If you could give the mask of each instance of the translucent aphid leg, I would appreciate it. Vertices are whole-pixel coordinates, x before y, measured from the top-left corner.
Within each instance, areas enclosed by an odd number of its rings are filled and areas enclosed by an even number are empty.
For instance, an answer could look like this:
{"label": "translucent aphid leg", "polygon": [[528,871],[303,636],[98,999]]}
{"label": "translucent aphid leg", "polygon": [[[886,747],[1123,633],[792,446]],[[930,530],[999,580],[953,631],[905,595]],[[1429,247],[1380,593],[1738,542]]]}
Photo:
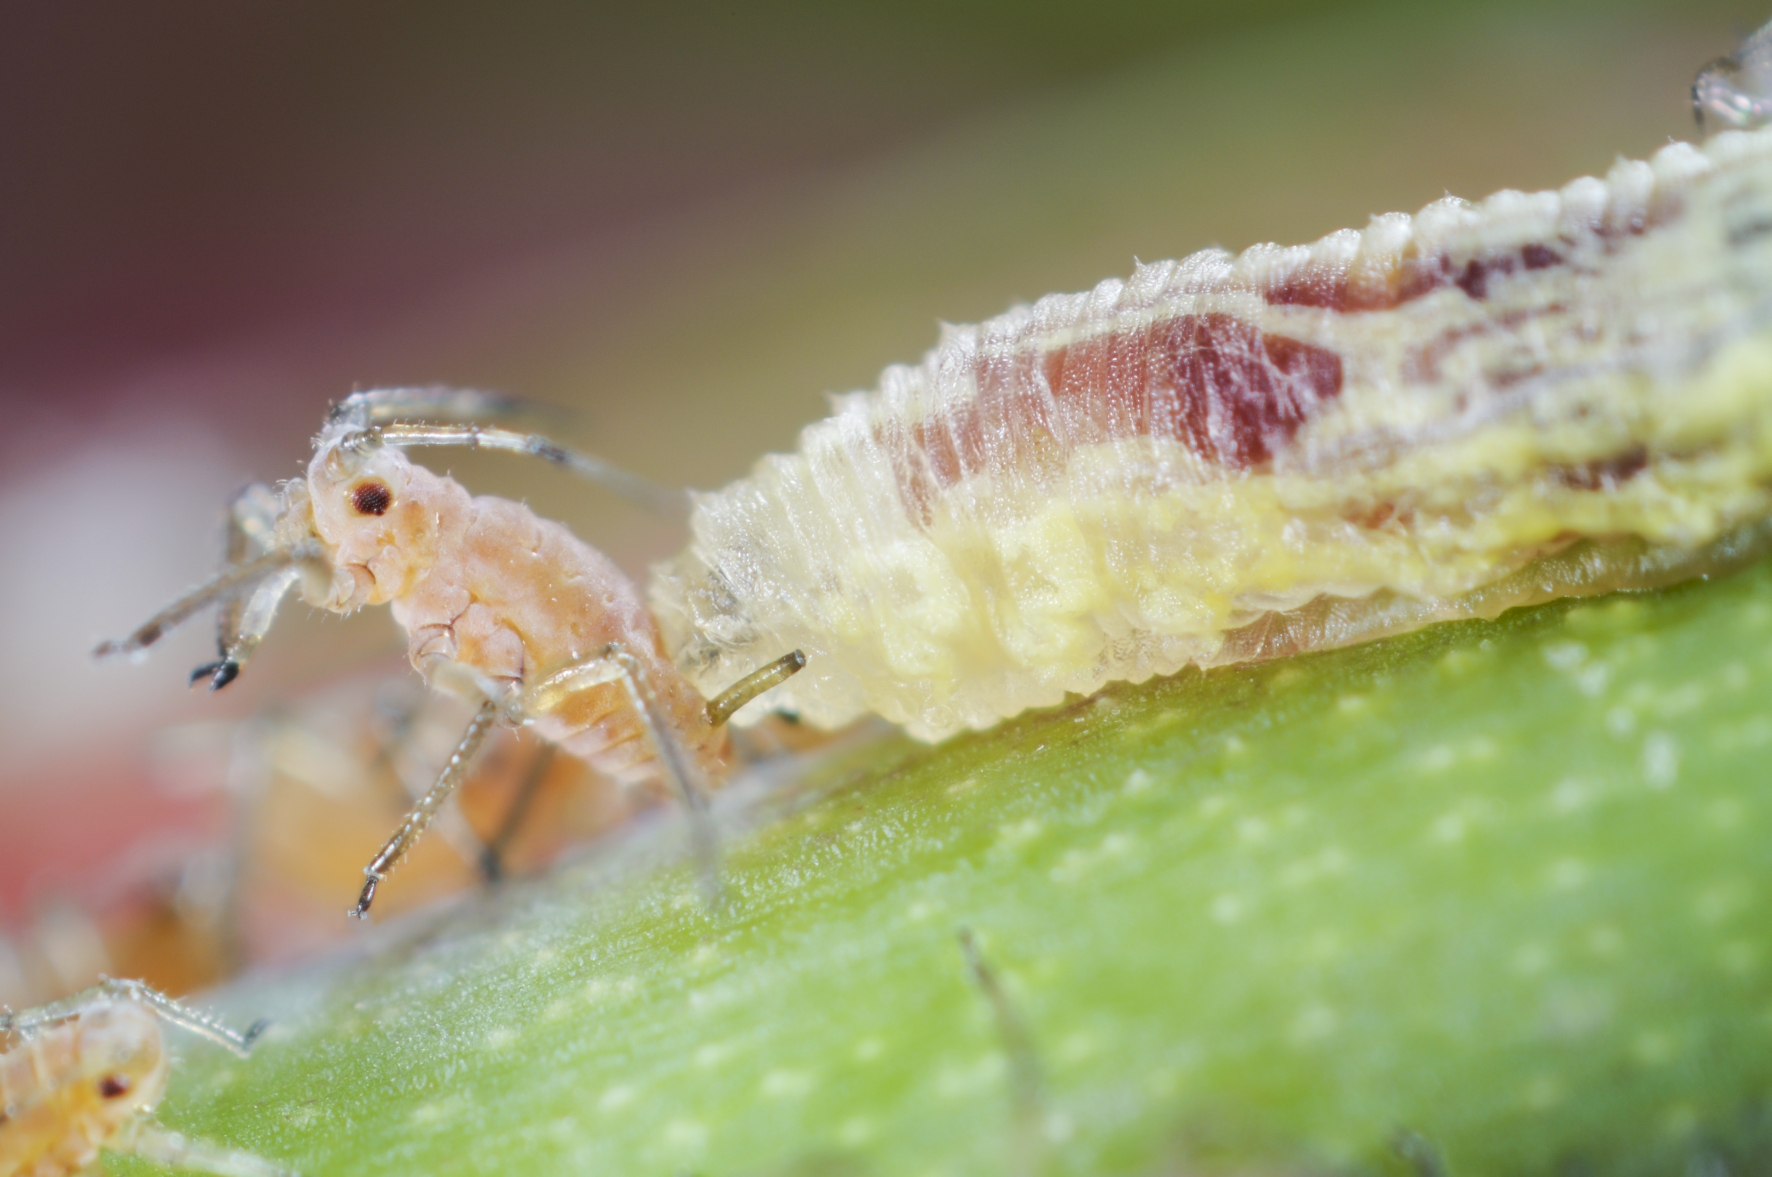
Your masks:
{"label": "translucent aphid leg", "polygon": [[445,386],[376,388],[352,393],[333,406],[328,415],[327,422],[364,428],[415,416],[436,420],[465,422],[510,416],[532,407],[506,395],[489,391]]}
{"label": "translucent aphid leg", "polygon": [[[371,777],[389,783],[388,793],[401,812],[420,802],[434,786],[435,773],[423,765],[413,765],[408,755],[430,694],[416,692],[402,701],[392,701],[381,704],[387,729],[379,735],[377,752],[370,766]],[[474,830],[458,809],[445,803],[434,818],[437,831],[464,862],[478,868],[486,855],[486,843]]]}
{"label": "translucent aphid leg", "polygon": [[[208,679],[211,691],[222,688],[234,680],[263,639],[285,594],[299,580],[300,570],[291,566],[275,573],[250,594],[233,595],[222,600],[217,610],[217,661],[198,666],[190,675],[191,686]],[[237,494],[230,504],[225,545],[226,567],[236,567],[262,557],[274,550],[274,533],[281,506],[278,496],[265,484],[252,484]]]}
{"label": "translucent aphid leg", "polygon": [[465,778],[473,760],[483,745],[500,713],[499,704],[489,700],[480,707],[432,788],[418,801],[389,840],[364,870],[366,880],[356,906],[347,914],[359,919],[367,917],[377,888],[432,823],[441,808]]}
{"label": "translucent aphid leg", "polygon": [[956,935],[971,978],[988,1001],[1009,1065],[1014,1123],[1013,1154],[1009,1172],[1017,1177],[1029,1177],[1038,1172],[1045,1145],[1044,1079],[1042,1067],[1032,1035],[1008,993],[981,954],[970,930],[962,927]]}
{"label": "translucent aphid leg", "polygon": [[783,682],[806,666],[806,658],[802,651],[797,650],[749,674],[707,703],[707,713],[711,724],[719,726],[727,722],[731,716],[746,704],[766,691]]}
{"label": "translucent aphid leg", "polygon": [[106,1147],[113,1152],[140,1157],[171,1169],[212,1174],[216,1177],[297,1177],[295,1170],[276,1164],[254,1154],[186,1137],[143,1117],[126,1125],[106,1142]]}
{"label": "translucent aphid leg", "polygon": [[497,831],[484,844],[480,862],[481,875],[487,883],[498,882],[504,876],[504,855],[524,821],[555,756],[556,746],[550,743],[544,743],[532,761]]}
{"label": "translucent aphid leg", "polygon": [[450,446],[514,453],[539,458],[599,485],[639,505],[663,514],[681,514],[689,507],[687,492],[662,487],[597,457],[565,448],[543,436],[472,423],[414,422],[364,428],[361,438],[347,437],[341,446],[352,449],[372,448],[382,443],[401,447]]}
{"label": "translucent aphid leg", "polygon": [[126,638],[102,642],[94,651],[94,657],[104,658],[136,654],[154,644],[169,631],[208,605],[226,599],[279,573],[296,570],[299,565],[320,560],[323,554],[318,543],[303,543],[284,550],[273,551],[243,564],[230,567],[178,599],[155,615]]}
{"label": "translucent aphid leg", "polygon": [[79,993],[36,1008],[17,1012],[0,1012],[0,1033],[11,1031],[27,1035],[34,1029],[74,1017],[97,1004],[109,1000],[129,1000],[148,1006],[165,1021],[209,1040],[244,1058],[250,1055],[253,1045],[270,1023],[257,1021],[242,1034],[211,1015],[185,1005],[140,981],[106,978],[99,984]]}
{"label": "translucent aphid leg", "polygon": [[598,653],[555,672],[525,689],[522,698],[524,712],[531,714],[551,710],[550,700],[601,683],[620,680],[657,755],[670,787],[682,805],[688,821],[692,846],[710,907],[718,903],[720,892],[717,836],[710,817],[705,785],[666,717],[643,665],[620,643],[611,643]]}

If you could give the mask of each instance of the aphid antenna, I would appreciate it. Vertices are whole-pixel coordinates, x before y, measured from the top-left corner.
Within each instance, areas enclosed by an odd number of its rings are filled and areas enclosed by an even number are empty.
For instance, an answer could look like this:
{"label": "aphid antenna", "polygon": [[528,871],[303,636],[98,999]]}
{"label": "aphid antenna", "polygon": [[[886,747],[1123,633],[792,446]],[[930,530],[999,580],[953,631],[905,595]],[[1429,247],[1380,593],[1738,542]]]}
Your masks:
{"label": "aphid antenna", "polygon": [[548,406],[538,406],[504,394],[487,390],[437,385],[433,386],[406,386],[356,391],[333,405],[325,418],[328,426],[338,424],[358,428],[393,422],[404,417],[421,416],[435,420],[469,422],[479,420],[505,418],[547,411]]}
{"label": "aphid antenna", "polygon": [[601,458],[559,445],[545,436],[483,424],[484,419],[506,417],[537,408],[503,395],[476,390],[441,387],[375,389],[354,393],[332,407],[316,445],[335,444],[349,452],[378,448],[382,443],[404,446],[452,446],[514,453],[543,459],[649,510],[666,515],[685,515],[689,506],[687,491],[663,487]]}
{"label": "aphid antenna", "polygon": [[[283,550],[273,551],[246,562],[228,567],[206,582],[191,590],[155,615],[126,638],[101,642],[94,650],[94,656],[101,659],[136,655],[144,651],[172,629],[208,605],[232,597],[293,566],[322,563],[323,551],[318,543],[302,543]],[[205,669],[216,669],[219,664]]]}

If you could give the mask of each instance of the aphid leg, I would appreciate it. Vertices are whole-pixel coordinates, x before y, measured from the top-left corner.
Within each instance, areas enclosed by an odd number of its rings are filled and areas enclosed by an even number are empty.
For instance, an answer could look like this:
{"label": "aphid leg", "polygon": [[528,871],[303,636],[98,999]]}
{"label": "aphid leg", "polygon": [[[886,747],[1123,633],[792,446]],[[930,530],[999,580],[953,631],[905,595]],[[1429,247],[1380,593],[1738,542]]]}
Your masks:
{"label": "aphid leg", "polygon": [[333,406],[328,415],[328,422],[349,424],[361,428],[414,416],[447,421],[472,421],[512,415],[529,406],[503,394],[481,390],[441,386],[386,388],[354,392]]}
{"label": "aphid leg", "polygon": [[561,669],[525,689],[522,698],[525,713],[549,710],[548,698],[619,678],[658,756],[670,786],[686,812],[694,854],[702,876],[702,884],[710,906],[717,905],[720,895],[717,837],[708,812],[707,791],[699,773],[693,769],[692,760],[674,734],[642,665],[621,643],[611,643],[598,653]]}
{"label": "aphid leg", "polygon": [[165,1021],[221,1045],[241,1058],[248,1057],[256,1040],[269,1025],[263,1020],[255,1022],[243,1035],[211,1015],[187,1006],[137,980],[106,978],[99,984],[79,993],[29,1010],[0,1013],[0,1032],[12,1031],[28,1036],[34,1029],[76,1016],[96,1003],[109,999],[125,999],[149,1006]]}
{"label": "aphid leg", "polygon": [[1039,1056],[1031,1034],[1013,1001],[981,954],[970,930],[962,927],[956,935],[971,978],[989,1002],[1009,1065],[1014,1123],[1014,1148],[1010,1172],[1017,1177],[1032,1177],[1039,1169],[1044,1146],[1045,1113],[1043,1103],[1044,1080]]}
{"label": "aphid leg", "polygon": [[707,712],[710,723],[716,727],[726,723],[734,713],[756,697],[791,677],[806,665],[806,658],[802,651],[797,650],[749,674],[707,703]]}
{"label": "aphid leg", "polygon": [[[233,681],[262,640],[284,595],[299,580],[300,570],[292,567],[275,573],[249,595],[236,595],[223,599],[217,611],[217,636],[218,660],[195,668],[190,677],[192,686],[206,678],[214,691]],[[230,504],[225,545],[226,566],[232,568],[259,558],[273,550],[273,535],[281,505],[274,491],[262,484],[252,484],[238,493]]]}
{"label": "aphid leg", "polygon": [[[208,605],[230,597],[277,574],[296,570],[296,566],[321,559],[323,554],[318,543],[303,543],[284,550],[273,551],[242,564],[229,567],[178,599],[155,615],[126,638],[103,642],[94,651],[94,657],[103,658],[136,654],[159,640],[164,634]],[[255,602],[260,594],[253,593]]]}
{"label": "aphid leg", "polygon": [[421,446],[451,446],[507,452],[536,457],[561,467],[639,505],[664,514],[681,514],[689,507],[687,492],[662,487],[594,456],[571,450],[541,436],[490,426],[436,422],[412,422],[365,428],[362,441],[346,440],[348,448],[371,448],[380,444],[392,444],[403,448]]}
{"label": "aphid leg", "polygon": [[[412,758],[404,753],[410,749],[429,694],[410,695],[406,703],[386,708],[387,730],[378,740],[378,751],[371,765],[371,775],[392,784],[389,792],[401,813],[422,800],[433,786],[434,774],[429,768],[411,763]],[[446,806],[437,813],[435,820],[439,833],[464,862],[477,867],[484,861],[486,845],[457,808]]]}
{"label": "aphid leg", "polygon": [[273,1163],[254,1154],[198,1140],[192,1140],[143,1117],[127,1124],[105,1144],[113,1152],[140,1157],[172,1169],[214,1174],[218,1177],[297,1177],[293,1169]]}
{"label": "aphid leg", "polygon": [[553,761],[556,749],[552,743],[544,743],[532,761],[497,831],[484,843],[480,863],[481,876],[489,883],[499,881],[504,873],[503,856],[523,822]]}
{"label": "aphid leg", "polygon": [[480,707],[432,788],[418,801],[389,840],[364,870],[366,880],[356,905],[348,914],[355,918],[366,918],[377,888],[434,820],[443,805],[465,778],[473,760],[481,748],[500,714],[500,704],[490,700]]}

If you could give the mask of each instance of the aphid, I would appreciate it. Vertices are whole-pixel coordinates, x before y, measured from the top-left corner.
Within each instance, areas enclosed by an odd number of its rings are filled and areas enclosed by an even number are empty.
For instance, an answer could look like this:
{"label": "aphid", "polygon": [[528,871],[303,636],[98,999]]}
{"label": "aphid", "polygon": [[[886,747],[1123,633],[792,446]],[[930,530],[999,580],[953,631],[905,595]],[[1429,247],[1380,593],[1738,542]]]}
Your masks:
{"label": "aphid", "polygon": [[1772,131],[1732,131],[1539,194],[1503,191],[1476,205],[1449,198],[1299,247],[1264,245],[1143,266],[1086,294],[1050,296],[979,326],[951,328],[920,366],[887,368],[877,391],[839,398],[835,414],[803,431],[797,453],[764,457],[749,477],[696,500],[689,548],[656,570],[649,596],[667,645],[693,684],[718,684],[774,649],[802,648],[809,667],[767,701],[825,728],[873,711],[929,741],[1121,681],[1342,645],[1561,596],[1650,587],[1732,566],[1767,547],[1772,511]]}
{"label": "aphid", "polygon": [[139,1156],[167,1166],[233,1177],[293,1177],[292,1171],[248,1153],[186,1138],[155,1123],[150,1115],[165,1094],[170,1062],[162,1033],[162,1022],[182,1027],[246,1058],[265,1025],[261,1022],[242,1034],[139,983],[111,980],[78,996],[17,1014],[0,1009],[0,1041],[19,1040],[0,1057],[0,1177],[68,1177],[91,1166],[102,1149]]}
{"label": "aphid", "polygon": [[[534,435],[447,421],[387,423],[415,411],[446,417],[486,407],[474,393],[386,390],[352,395],[334,409],[317,440],[306,478],[284,484],[280,496],[261,486],[248,489],[234,503],[227,569],[161,612],[127,639],[101,645],[99,656],[138,652],[206,604],[221,602],[217,659],[192,675],[220,688],[236,677],[265,634],[283,597],[297,587],[307,602],[342,614],[385,602],[408,632],[410,660],[430,685],[472,699],[479,708],[437,780],[369,865],[355,915],[367,914],[379,883],[434,820],[496,723],[525,725],[622,785],[663,779],[696,819],[704,788],[725,776],[730,754],[724,723],[734,709],[796,672],[804,662],[797,651],[777,654],[710,701],[689,684],[668,658],[638,590],[607,558],[516,502],[471,496],[459,484],[408,461],[405,447],[445,444],[536,455],[629,493],[645,493],[632,477]],[[694,821],[701,857],[711,860],[710,834]]]}

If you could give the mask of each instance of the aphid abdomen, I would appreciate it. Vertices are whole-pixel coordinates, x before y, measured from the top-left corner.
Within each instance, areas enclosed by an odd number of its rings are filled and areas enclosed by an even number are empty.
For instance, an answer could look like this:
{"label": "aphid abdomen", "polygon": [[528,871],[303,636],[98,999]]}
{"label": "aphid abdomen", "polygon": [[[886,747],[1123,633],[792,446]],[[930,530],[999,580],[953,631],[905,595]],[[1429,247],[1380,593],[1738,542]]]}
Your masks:
{"label": "aphid abdomen", "polygon": [[[1148,266],[1084,295],[1053,296],[978,327],[951,329],[920,367],[888,369],[877,392],[840,398],[834,416],[803,431],[798,453],[767,457],[748,478],[697,501],[690,549],[655,573],[651,600],[680,666],[706,690],[775,648],[804,648],[809,667],[772,697],[816,724],[837,725],[871,709],[930,739],[1124,679],[1337,644],[1556,595],[1656,584],[1755,547],[1772,499],[1772,133],[1720,135],[1701,151],[1682,144],[1548,194],[1499,193],[1477,207],[1450,199],[1303,247],[1263,246]],[[1516,574],[1579,543],[1587,555]]]}

